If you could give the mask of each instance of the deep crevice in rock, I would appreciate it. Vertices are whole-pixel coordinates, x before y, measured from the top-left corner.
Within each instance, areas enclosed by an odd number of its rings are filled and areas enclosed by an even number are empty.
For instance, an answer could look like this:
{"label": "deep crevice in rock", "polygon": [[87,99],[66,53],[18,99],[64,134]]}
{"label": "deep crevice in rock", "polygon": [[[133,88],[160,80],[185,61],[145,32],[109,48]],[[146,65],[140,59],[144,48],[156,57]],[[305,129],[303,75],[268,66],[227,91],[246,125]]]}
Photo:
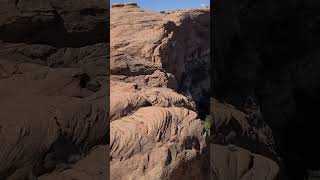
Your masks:
{"label": "deep crevice in rock", "polygon": [[[319,41],[319,11],[320,5],[315,1],[300,1],[257,1],[251,6],[243,4],[246,13],[232,14],[232,6],[241,9],[235,1],[228,1],[230,12],[224,11],[235,19],[235,24],[223,27],[226,31],[234,26],[240,26],[241,32],[230,32],[225,40],[216,39],[217,43],[215,47],[215,60],[212,66],[214,70],[214,88],[213,97],[233,105],[242,110],[248,97],[253,98],[259,106],[263,119],[270,127],[276,142],[275,147],[279,156],[278,164],[281,168],[280,174],[286,174],[283,179],[302,180],[307,176],[308,169],[320,170],[319,145],[314,139],[320,135],[318,130],[319,126],[317,115],[317,105],[320,98],[318,85],[320,76],[317,70],[320,66],[316,59],[318,59]],[[253,145],[248,145],[247,149],[266,156],[263,151]],[[223,16],[218,12],[218,19]],[[242,145],[246,142],[235,142]],[[227,43],[231,46],[223,46]]]}
{"label": "deep crevice in rock", "polygon": [[210,27],[209,29],[210,16],[209,11],[207,14],[203,14],[192,18],[185,18],[181,24],[182,25],[177,26],[173,23],[166,24],[164,27],[167,33],[173,32],[173,36],[169,39],[167,48],[162,49],[164,52],[161,58],[163,68],[168,72],[174,75],[178,82],[179,87],[177,91],[193,99],[196,103],[200,118],[203,119],[209,114],[210,105],[209,90],[210,82],[209,84],[210,64],[210,47],[209,43],[210,35]]}

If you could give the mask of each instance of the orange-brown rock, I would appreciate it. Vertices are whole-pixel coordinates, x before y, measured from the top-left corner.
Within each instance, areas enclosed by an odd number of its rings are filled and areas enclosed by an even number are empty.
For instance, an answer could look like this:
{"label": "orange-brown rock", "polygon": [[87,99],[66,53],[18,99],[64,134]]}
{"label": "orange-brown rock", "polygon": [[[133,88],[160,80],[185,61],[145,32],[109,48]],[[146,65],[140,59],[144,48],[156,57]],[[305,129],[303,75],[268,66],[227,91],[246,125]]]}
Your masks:
{"label": "orange-brown rock", "polygon": [[108,160],[109,123],[108,119],[109,111],[107,100],[108,84],[108,64],[106,60],[109,55],[105,29],[108,19],[108,1],[75,1],[71,0],[63,1],[47,0],[41,1],[9,0],[0,2],[1,9],[0,26],[0,129],[0,179],[7,180],[61,179],[66,180],[77,179],[81,176],[85,179],[105,179],[108,175]]}
{"label": "orange-brown rock", "polygon": [[[163,14],[145,10],[133,5],[124,5],[111,8],[111,34],[110,47],[111,51],[110,62],[111,77],[110,102],[110,161],[111,179],[118,180],[136,179],[145,180],[205,179],[209,177],[209,167],[206,137],[206,133],[199,115],[198,98],[203,96],[203,92],[209,89],[208,69],[204,68],[209,62],[209,9],[203,9],[171,12],[167,14]],[[194,73],[198,67],[203,72]]]}

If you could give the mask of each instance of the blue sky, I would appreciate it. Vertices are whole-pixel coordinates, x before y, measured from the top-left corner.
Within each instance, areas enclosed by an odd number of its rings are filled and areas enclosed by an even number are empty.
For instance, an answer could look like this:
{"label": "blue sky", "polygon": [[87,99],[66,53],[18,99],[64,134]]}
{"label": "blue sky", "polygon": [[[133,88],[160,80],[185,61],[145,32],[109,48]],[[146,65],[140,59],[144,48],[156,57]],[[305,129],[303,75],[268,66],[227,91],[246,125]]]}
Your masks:
{"label": "blue sky", "polygon": [[210,4],[210,0],[110,0],[111,5],[112,4],[115,3],[119,3],[136,2],[142,8],[151,10],[155,11],[168,10],[185,9],[190,8],[198,8],[202,6],[208,5]]}

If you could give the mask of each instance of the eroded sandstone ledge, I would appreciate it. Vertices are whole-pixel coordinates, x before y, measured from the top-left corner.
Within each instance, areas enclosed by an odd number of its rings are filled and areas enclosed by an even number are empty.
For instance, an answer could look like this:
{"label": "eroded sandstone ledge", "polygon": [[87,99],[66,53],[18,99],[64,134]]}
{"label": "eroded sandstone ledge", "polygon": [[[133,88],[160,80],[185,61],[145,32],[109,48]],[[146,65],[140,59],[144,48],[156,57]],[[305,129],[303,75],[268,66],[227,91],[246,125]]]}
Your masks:
{"label": "eroded sandstone ledge", "polygon": [[[210,51],[209,40],[209,9],[204,9],[185,11],[178,11],[166,14],[157,13],[142,9],[135,6],[124,5],[111,8],[111,38],[110,45],[111,53],[110,57],[111,87],[111,112],[110,137],[111,155],[111,179],[119,180],[132,179],[173,179],[207,179],[209,175],[208,147],[207,140],[208,135],[204,129],[201,119],[199,106],[201,99],[205,97],[209,90],[209,55]],[[209,109],[204,109],[202,114],[208,113]]]}
{"label": "eroded sandstone ledge", "polygon": [[71,0],[63,1],[27,1],[23,0],[17,1],[1,1],[0,36],[0,79],[1,83],[0,90],[1,94],[0,111],[1,116],[0,121],[0,179],[15,180],[28,179],[26,180],[43,179],[47,180],[56,179],[70,180],[75,179],[104,179],[109,176],[108,166],[109,138],[109,110],[107,101],[108,95],[108,47],[106,36],[106,29],[108,9],[108,1],[75,1]]}

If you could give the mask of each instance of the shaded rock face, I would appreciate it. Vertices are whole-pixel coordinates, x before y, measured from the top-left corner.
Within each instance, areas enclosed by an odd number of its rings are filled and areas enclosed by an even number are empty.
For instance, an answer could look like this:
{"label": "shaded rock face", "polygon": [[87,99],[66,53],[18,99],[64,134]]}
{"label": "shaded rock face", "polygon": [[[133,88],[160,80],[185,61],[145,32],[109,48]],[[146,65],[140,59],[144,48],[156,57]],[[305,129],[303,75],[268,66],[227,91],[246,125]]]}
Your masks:
{"label": "shaded rock face", "polygon": [[[117,4],[111,10],[110,69],[111,75],[110,88],[110,161],[111,179],[117,180],[136,179],[162,179],[172,180],[179,179],[209,179],[209,163],[208,158],[209,154],[207,140],[208,135],[204,129],[199,108],[200,98],[207,96],[209,88],[208,68],[209,62],[209,9],[204,9],[166,13],[156,13],[141,9],[135,5]],[[208,109],[203,111],[208,114]]]}
{"label": "shaded rock face", "polygon": [[211,100],[211,115],[213,122],[212,134],[210,138],[210,178],[214,180],[223,179],[231,179],[235,180],[242,179],[250,180],[257,179],[268,179],[272,180],[281,178],[279,173],[281,160],[279,159],[275,142],[271,128],[266,123],[263,119],[259,106],[252,106],[240,109],[228,103],[219,101],[213,97]]}
{"label": "shaded rock face", "polygon": [[29,1],[22,0],[18,1],[1,1],[0,36],[0,94],[1,98],[0,107],[0,137],[1,141],[0,154],[0,179],[16,180],[25,179],[31,180],[36,179],[62,179],[66,180],[77,179],[104,179],[109,176],[107,163],[109,148],[109,111],[107,106],[108,89],[107,84],[109,77],[107,69],[109,69],[107,61],[109,48],[105,38],[107,33],[106,29],[108,1]]}
{"label": "shaded rock face", "polygon": [[96,1],[98,0],[82,1],[71,0],[69,1],[57,1],[53,0],[39,1],[18,1],[10,0],[1,2],[2,12],[2,16],[0,20],[0,38],[5,41],[15,43],[40,44],[47,44],[59,47],[79,47],[94,44],[102,41],[107,43],[107,35],[105,31],[107,27],[106,21],[108,13],[108,1]]}
{"label": "shaded rock face", "polygon": [[228,179],[235,180],[239,179],[244,180],[253,180],[257,179],[266,180],[272,180],[278,178],[279,167],[277,163],[265,157],[258,154],[255,154],[245,149],[235,146],[229,145],[231,146],[226,146],[214,144],[210,144],[210,162],[212,169],[210,175],[211,179]]}
{"label": "shaded rock face", "polygon": [[[318,88],[319,74],[317,70],[319,66],[318,60],[319,38],[319,4],[315,1],[246,1],[238,2],[230,0],[223,3],[217,3],[216,19],[216,27],[221,27],[221,31],[230,27],[238,27],[231,31],[226,31],[224,37],[218,37],[220,31],[216,31],[214,51],[215,57],[212,66],[214,72],[212,85],[213,89],[212,96],[222,102],[232,105],[243,112],[246,106],[252,107],[252,102],[259,108],[261,119],[271,128],[275,143],[276,156],[271,159],[280,159],[278,163],[281,167],[281,175],[286,175],[280,179],[303,179],[309,169],[319,169],[318,143],[312,139],[319,136],[316,103],[319,98]],[[259,150],[255,152],[256,148],[252,147],[246,147],[243,142],[237,141],[238,145],[259,154],[265,154],[264,150]],[[222,19],[229,14],[232,20],[222,25]],[[218,8],[227,10],[222,13]]]}

